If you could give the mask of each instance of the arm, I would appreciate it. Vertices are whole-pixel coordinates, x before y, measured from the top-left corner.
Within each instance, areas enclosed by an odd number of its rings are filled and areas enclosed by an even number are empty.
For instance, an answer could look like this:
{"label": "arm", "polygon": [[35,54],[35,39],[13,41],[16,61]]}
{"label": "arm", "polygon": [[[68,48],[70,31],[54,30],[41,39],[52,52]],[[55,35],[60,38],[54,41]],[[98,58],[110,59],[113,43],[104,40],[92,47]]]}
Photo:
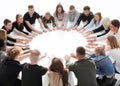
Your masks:
{"label": "arm", "polygon": [[75,25],[73,26],[79,26],[80,23],[82,19],[82,14],[81,14],[78,19]]}
{"label": "arm", "polygon": [[53,16],[52,15],[52,19],[53,27],[56,27],[55,20]]}
{"label": "arm", "polygon": [[106,30],[105,31],[105,32],[99,35],[96,36],[99,37],[100,37],[107,34],[110,30],[110,29]]}
{"label": "arm", "polygon": [[44,25],[45,28],[49,28],[48,27],[45,21],[45,18],[43,18],[42,21]]}
{"label": "arm", "polygon": [[75,19],[74,20],[74,24],[72,25],[75,25],[76,24],[78,19],[81,14],[80,13],[76,11]]}
{"label": "arm", "polygon": [[102,24],[101,26],[91,31],[94,33],[100,32],[100,31],[104,30],[104,28]]}
{"label": "arm", "polygon": [[39,18],[38,17],[38,21],[42,29],[45,29],[44,25],[41,19]]}
{"label": "arm", "polygon": [[94,25],[94,19],[92,19],[90,23],[86,26],[83,28],[88,29],[89,29],[93,27]]}

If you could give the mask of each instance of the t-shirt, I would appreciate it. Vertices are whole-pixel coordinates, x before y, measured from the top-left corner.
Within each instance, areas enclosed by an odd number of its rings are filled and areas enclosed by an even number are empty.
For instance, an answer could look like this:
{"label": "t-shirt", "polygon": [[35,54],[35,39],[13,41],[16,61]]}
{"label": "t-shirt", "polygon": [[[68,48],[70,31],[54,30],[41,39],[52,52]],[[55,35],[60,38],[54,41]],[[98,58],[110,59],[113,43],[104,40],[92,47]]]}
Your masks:
{"label": "t-shirt", "polygon": [[13,32],[14,28],[12,25],[12,28],[9,30],[7,30],[4,25],[2,28],[3,29],[8,33],[6,34],[11,34],[9,33]]}
{"label": "t-shirt", "polygon": [[22,86],[42,86],[42,76],[47,72],[47,68],[40,66],[39,67],[36,63],[36,65],[33,65],[26,63],[23,65],[22,74]]}
{"label": "t-shirt", "polygon": [[[18,75],[22,68],[19,62],[11,59],[10,58],[6,58],[1,62],[0,63],[0,86],[20,86],[20,80],[17,79]],[[17,84],[19,85],[16,85]]]}
{"label": "t-shirt", "polygon": [[40,18],[40,15],[36,12],[34,12],[32,17],[31,18],[28,12],[26,14],[25,12],[24,18],[23,16],[24,21],[29,21],[31,23],[29,24],[34,24],[36,19]]}

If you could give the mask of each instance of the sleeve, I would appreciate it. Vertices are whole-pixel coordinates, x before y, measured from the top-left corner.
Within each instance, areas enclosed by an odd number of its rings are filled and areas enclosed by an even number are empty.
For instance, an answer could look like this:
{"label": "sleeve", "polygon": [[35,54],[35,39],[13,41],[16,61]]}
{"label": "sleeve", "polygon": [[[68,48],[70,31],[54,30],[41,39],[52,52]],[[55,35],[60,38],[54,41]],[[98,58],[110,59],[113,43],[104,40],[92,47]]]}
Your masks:
{"label": "sleeve", "polygon": [[110,30],[110,29],[106,30],[105,31],[103,34],[97,35],[97,37],[100,37],[107,34]]}
{"label": "sleeve", "polygon": [[80,15],[80,13],[76,11],[76,15],[74,21],[74,26],[76,24],[78,19]]}
{"label": "sleeve", "polygon": [[67,63],[66,61],[66,66],[69,70],[70,71],[74,71],[74,67],[75,63],[70,64],[69,60]]}
{"label": "sleeve", "polygon": [[43,23],[45,28],[49,28],[48,27],[45,21],[45,17],[43,17],[42,21]]}
{"label": "sleeve", "polygon": [[78,19],[75,25],[73,26],[79,26],[80,23],[82,19],[82,15],[84,14],[81,14]]}
{"label": "sleeve", "polygon": [[69,13],[67,13],[65,18],[64,25],[65,26],[67,27],[67,23],[69,19]]}
{"label": "sleeve", "polygon": [[47,68],[43,67],[41,67],[41,75],[45,75],[48,70]]}
{"label": "sleeve", "polygon": [[85,25],[85,29],[89,29],[93,27],[94,23],[94,19],[92,19],[90,23],[86,26]]}
{"label": "sleeve", "polygon": [[93,33],[101,32],[100,31],[104,30],[104,28],[102,24],[101,26],[93,30],[92,29]]}
{"label": "sleeve", "polygon": [[56,26],[54,17],[52,16],[51,15],[53,26],[54,28]]}
{"label": "sleeve", "polygon": [[16,42],[16,39],[11,38],[7,36],[7,40],[9,40],[13,42]]}
{"label": "sleeve", "polygon": [[23,18],[25,22],[26,21],[29,21],[28,13],[26,13]]}
{"label": "sleeve", "polygon": [[37,19],[41,17],[40,16],[39,14],[35,12],[35,15]]}
{"label": "sleeve", "polygon": [[7,46],[14,46],[14,44],[7,42]]}

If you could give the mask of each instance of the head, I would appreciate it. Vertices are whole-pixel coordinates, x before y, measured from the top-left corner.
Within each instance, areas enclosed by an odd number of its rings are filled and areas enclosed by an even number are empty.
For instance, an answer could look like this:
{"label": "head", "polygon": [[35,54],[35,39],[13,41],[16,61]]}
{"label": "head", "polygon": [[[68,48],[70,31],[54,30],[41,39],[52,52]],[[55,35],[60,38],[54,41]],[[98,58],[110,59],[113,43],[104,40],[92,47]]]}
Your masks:
{"label": "head", "polygon": [[50,20],[51,16],[50,12],[47,12],[45,15],[45,19],[48,20]]}
{"label": "head", "polygon": [[94,54],[97,56],[104,54],[105,54],[105,50],[103,46],[97,46],[94,50]]}
{"label": "head", "polygon": [[9,19],[5,19],[4,21],[4,25],[7,30],[11,30],[12,28],[12,23]]}
{"label": "head", "polygon": [[84,59],[85,55],[85,49],[82,47],[78,47],[76,50],[76,56],[78,60]]}
{"label": "head", "polygon": [[37,50],[31,50],[30,53],[30,59],[31,63],[37,64],[38,60],[39,60],[40,52]]}
{"label": "head", "polygon": [[104,29],[107,29],[105,30],[109,29],[110,24],[111,22],[109,18],[107,17],[106,17],[102,19],[102,22]]}
{"label": "head", "polygon": [[120,24],[119,20],[115,19],[113,21],[112,19],[110,26],[110,30],[114,32],[115,33],[117,33],[119,29],[120,25]]}
{"label": "head", "polygon": [[99,21],[101,21],[102,17],[101,13],[99,12],[98,12],[94,14],[94,22]]}
{"label": "head", "polygon": [[58,4],[56,8],[56,14],[60,14],[59,13],[63,14],[64,12],[63,6],[60,4]]}
{"label": "head", "polygon": [[19,60],[19,57],[22,50],[20,47],[14,46],[14,47],[7,49],[6,54],[7,52],[7,56],[11,59],[15,60]]}
{"label": "head", "polygon": [[69,11],[72,16],[75,12],[75,8],[72,4],[69,8]]}
{"label": "head", "polygon": [[83,11],[84,15],[88,16],[90,12],[90,7],[89,6],[85,6],[83,9]]}
{"label": "head", "polygon": [[59,73],[62,78],[63,84],[63,86],[68,86],[68,74],[66,70],[64,68],[62,61],[58,58],[53,58],[53,59],[49,68],[50,70],[51,71]]}
{"label": "head", "polygon": [[110,35],[112,36],[108,36],[107,39],[107,45],[109,45],[111,49],[120,48],[119,44],[116,38],[117,37]]}
{"label": "head", "polygon": [[3,50],[4,46],[5,48],[5,43],[3,39],[0,38],[0,50]]}
{"label": "head", "polygon": [[16,17],[16,22],[19,23],[23,23],[23,18],[21,14],[17,14]]}
{"label": "head", "polygon": [[28,11],[30,15],[31,13],[31,16],[34,12],[34,6],[32,5],[28,5]]}

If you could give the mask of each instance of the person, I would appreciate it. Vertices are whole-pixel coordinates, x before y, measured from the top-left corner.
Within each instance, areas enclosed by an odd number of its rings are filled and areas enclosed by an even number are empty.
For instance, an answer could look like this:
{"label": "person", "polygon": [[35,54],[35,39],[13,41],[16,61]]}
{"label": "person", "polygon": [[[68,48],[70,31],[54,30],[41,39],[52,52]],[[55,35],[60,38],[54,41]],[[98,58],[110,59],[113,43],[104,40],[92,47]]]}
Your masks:
{"label": "person", "polygon": [[113,64],[109,57],[109,55],[108,57],[105,53],[105,50],[103,46],[97,46],[94,50],[94,54],[91,54],[90,57],[93,58],[96,64],[96,74],[98,75],[97,80],[98,84],[101,86],[113,86],[113,82],[115,78],[114,76],[115,72]]}
{"label": "person", "polygon": [[5,41],[4,40],[0,38],[0,61],[2,61],[5,57],[6,59],[5,50]]}
{"label": "person", "polygon": [[64,28],[65,28],[64,25],[66,15],[62,5],[60,3],[56,6],[56,10],[54,14],[54,17],[57,28],[61,28],[59,29]]}
{"label": "person", "polygon": [[65,56],[66,64],[66,65],[69,70],[70,71],[74,72],[75,75],[77,79],[77,86],[99,86],[97,84],[96,77],[95,64],[93,60],[91,59],[86,59],[85,56],[86,55],[85,52],[86,52],[84,48],[82,47],[78,47],[76,50],[76,56],[73,58],[75,58],[79,61],[74,62],[76,63],[71,64],[69,63],[70,57],[69,56]]}
{"label": "person", "polygon": [[[50,12],[46,12],[45,15],[42,20],[43,23],[45,28],[48,28],[46,29],[51,30],[56,27],[55,21],[53,16],[51,16]],[[50,25],[51,25],[51,26],[50,27]]]}
{"label": "person", "polygon": [[20,72],[22,68],[19,61],[19,56],[21,52],[21,48],[19,47],[14,46],[14,47],[7,49],[7,53],[6,51],[7,55],[7,57],[1,62],[0,63],[0,86],[21,86],[21,81],[17,78],[19,73]]}
{"label": "person", "polygon": [[21,81],[22,85],[20,86],[42,86],[42,76],[47,72],[47,68],[46,68],[42,66],[37,65],[39,59],[42,59],[38,57],[40,57],[40,52],[37,50],[31,50],[30,53],[30,63],[27,63],[23,64],[22,75],[22,83]]}
{"label": "person", "polygon": [[29,39],[33,37],[31,36],[35,36],[31,33],[28,32],[30,31],[26,32],[28,31],[24,31],[24,25],[23,18],[21,14],[17,14],[16,17],[16,19],[12,24],[14,27],[15,28],[20,32],[18,34]]}
{"label": "person", "polygon": [[92,12],[90,11],[90,7],[89,6],[85,6],[83,9],[84,11],[83,12],[79,17],[75,25],[73,26],[78,27],[80,25],[81,21],[85,24],[83,26],[85,27],[86,26],[90,23],[94,16]]}
{"label": "person", "polygon": [[25,26],[27,30],[27,31],[32,32],[33,31],[39,34],[42,33],[40,31],[36,30],[34,26],[35,22],[36,18],[37,19],[40,25],[42,30],[45,31],[46,31],[46,30],[43,24],[39,14],[38,13],[34,11],[34,6],[32,5],[28,5],[28,12],[25,13],[23,18],[24,20]]}
{"label": "person", "polygon": [[[74,5],[72,5],[69,7],[69,11],[66,15],[65,22],[65,26],[69,28],[67,29],[72,28],[73,28],[78,19],[80,15],[80,13],[75,9]],[[70,26],[69,24],[70,22]]]}
{"label": "person", "polygon": [[18,38],[14,39],[16,38],[13,38],[13,36],[9,35],[13,32],[18,32],[18,30],[13,27],[11,21],[9,19],[5,19],[4,22],[4,26],[1,28],[6,31],[7,35],[7,40],[13,42],[15,43],[13,43],[7,42],[8,47],[9,46],[20,45],[18,44],[14,44],[17,43],[22,43],[23,47],[24,45],[24,44],[26,41],[26,39],[22,39]]}
{"label": "person", "polygon": [[68,73],[66,69],[64,68],[63,64],[59,58],[53,58],[51,64],[49,68],[49,74],[48,72],[49,80],[49,86],[69,86],[68,81]]}
{"label": "person", "polygon": [[116,73],[120,73],[120,64],[119,59],[120,61],[120,54],[119,56],[120,50],[120,46],[115,36],[108,36],[107,38],[107,42],[108,48],[106,48],[106,54],[113,60],[116,71]]}

